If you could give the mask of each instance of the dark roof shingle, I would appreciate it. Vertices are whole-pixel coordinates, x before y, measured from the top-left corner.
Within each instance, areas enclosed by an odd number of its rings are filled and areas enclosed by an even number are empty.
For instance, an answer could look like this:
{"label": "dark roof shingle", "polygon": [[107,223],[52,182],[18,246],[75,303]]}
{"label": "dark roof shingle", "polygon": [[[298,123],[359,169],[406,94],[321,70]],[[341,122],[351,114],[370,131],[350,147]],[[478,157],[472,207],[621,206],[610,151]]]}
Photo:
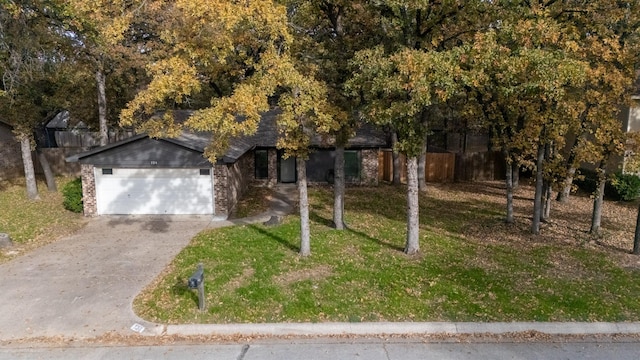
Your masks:
{"label": "dark roof shingle", "polygon": [[[232,163],[236,161],[243,155],[255,147],[276,147],[278,139],[277,119],[280,109],[273,109],[263,114],[257,130],[255,134],[231,139],[229,148],[220,160],[226,163]],[[353,148],[374,147],[384,147],[388,146],[387,138],[384,132],[371,124],[363,124],[356,132],[355,136],[350,139],[347,147]],[[214,140],[211,133],[187,131],[175,138],[164,138],[160,140],[203,153],[206,147]],[[83,158],[139,140],[148,136],[143,134],[101,147],[67,158],[67,161],[73,162]],[[333,147],[332,141],[317,135],[312,140],[312,147]],[[177,122],[184,122],[192,113],[191,111],[174,111]]]}

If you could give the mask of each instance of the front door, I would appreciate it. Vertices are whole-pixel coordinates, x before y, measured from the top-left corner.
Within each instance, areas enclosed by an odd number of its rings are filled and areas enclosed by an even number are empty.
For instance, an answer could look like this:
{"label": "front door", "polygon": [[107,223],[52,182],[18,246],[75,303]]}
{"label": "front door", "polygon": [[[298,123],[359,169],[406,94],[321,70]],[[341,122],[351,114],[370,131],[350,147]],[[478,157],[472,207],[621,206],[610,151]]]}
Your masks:
{"label": "front door", "polygon": [[279,165],[279,178],[280,182],[285,183],[292,183],[296,182],[296,158],[291,156],[284,160],[280,154],[279,160],[280,164]]}

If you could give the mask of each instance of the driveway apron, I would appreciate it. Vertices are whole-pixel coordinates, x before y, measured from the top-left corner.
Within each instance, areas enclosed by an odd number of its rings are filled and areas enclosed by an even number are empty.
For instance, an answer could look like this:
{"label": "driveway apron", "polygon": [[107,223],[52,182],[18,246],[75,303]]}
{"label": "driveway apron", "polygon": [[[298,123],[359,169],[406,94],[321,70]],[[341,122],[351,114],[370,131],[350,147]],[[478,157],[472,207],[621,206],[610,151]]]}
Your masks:
{"label": "driveway apron", "polygon": [[0,266],[0,340],[58,336],[70,338],[89,338],[111,333],[130,334],[132,325],[137,323],[149,328],[155,326],[140,319],[133,313],[131,305],[134,297],[162,271],[182,248],[188,244],[191,238],[210,224],[212,218],[204,216],[111,216],[91,219],[85,228],[73,235],[33,251]]}

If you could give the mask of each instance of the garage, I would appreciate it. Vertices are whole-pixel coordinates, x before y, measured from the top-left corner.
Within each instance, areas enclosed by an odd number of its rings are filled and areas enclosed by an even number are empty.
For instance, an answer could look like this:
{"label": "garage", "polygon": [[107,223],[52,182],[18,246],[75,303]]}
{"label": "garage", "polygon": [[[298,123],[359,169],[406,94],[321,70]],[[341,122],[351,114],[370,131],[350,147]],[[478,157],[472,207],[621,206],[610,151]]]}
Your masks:
{"label": "garage", "polygon": [[[216,177],[216,167],[225,169],[226,165],[213,164],[203,155],[204,145],[209,143],[209,139],[192,136],[183,136],[173,139],[154,139],[144,135],[137,135],[130,138],[100,147],[69,157],[67,161],[80,163],[82,183],[84,213],[89,216],[98,215],[213,215],[223,210],[217,202],[224,201],[226,193],[225,188],[220,186],[219,181],[225,182],[224,171],[217,170],[221,175]],[[215,194],[216,188],[221,194]]]}
{"label": "garage", "polygon": [[96,199],[97,215],[121,214],[214,214],[213,181],[211,168],[182,169],[172,168],[125,168],[95,167]]}

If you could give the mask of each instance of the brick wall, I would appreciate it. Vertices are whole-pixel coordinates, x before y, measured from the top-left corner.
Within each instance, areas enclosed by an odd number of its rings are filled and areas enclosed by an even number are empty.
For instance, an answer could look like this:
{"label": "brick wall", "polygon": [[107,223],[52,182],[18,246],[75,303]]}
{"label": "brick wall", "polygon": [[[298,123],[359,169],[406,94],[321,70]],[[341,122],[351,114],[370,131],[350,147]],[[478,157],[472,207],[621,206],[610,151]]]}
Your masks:
{"label": "brick wall", "polygon": [[215,216],[227,217],[232,212],[241,196],[247,189],[249,185],[255,178],[254,174],[255,160],[253,152],[249,152],[243,156],[233,164],[227,165],[214,165]]}
{"label": "brick wall", "polygon": [[277,149],[268,149],[268,183],[267,185],[271,187],[277,185],[278,175],[278,171],[277,167],[278,161]]}
{"label": "brick wall", "polygon": [[361,152],[362,172],[361,173],[361,185],[378,185],[378,170],[379,162],[378,149],[362,149]]}
{"label": "brick wall", "polygon": [[0,180],[7,180],[24,176],[24,168],[22,162],[21,152],[19,142],[8,140],[6,141],[0,141]]}
{"label": "brick wall", "polygon": [[239,199],[246,191],[250,183],[255,178],[254,165],[255,158],[253,152],[248,152],[232,165],[229,165],[228,204],[229,213],[233,211]]}
{"label": "brick wall", "polygon": [[266,179],[256,179],[255,174],[256,174],[255,163],[255,155],[253,152],[251,155],[253,159],[251,163],[251,168],[249,169],[247,174],[250,175],[250,182],[253,182],[255,185],[262,186],[272,187],[276,185],[278,181],[278,171],[277,167],[278,161],[278,154],[276,149],[267,149],[267,170],[268,174]]}
{"label": "brick wall", "polygon": [[214,175],[214,191],[215,213],[216,216],[228,216],[229,212],[228,195],[229,195],[227,190],[229,181],[229,170],[227,165],[214,165],[213,169]]}
{"label": "brick wall", "polygon": [[87,164],[82,164],[80,169],[82,185],[83,197],[83,207],[85,216],[96,216],[97,214],[96,185],[95,182],[95,176],[94,169],[93,165]]}

